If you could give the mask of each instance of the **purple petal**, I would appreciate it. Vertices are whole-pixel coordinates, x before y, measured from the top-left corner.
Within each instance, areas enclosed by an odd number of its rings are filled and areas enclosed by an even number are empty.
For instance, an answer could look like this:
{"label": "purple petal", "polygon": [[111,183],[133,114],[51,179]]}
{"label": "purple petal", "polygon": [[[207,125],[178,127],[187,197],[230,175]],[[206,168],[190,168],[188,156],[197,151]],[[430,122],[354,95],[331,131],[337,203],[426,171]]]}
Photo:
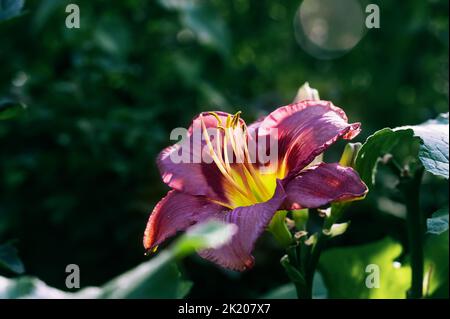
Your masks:
{"label": "purple petal", "polygon": [[[182,192],[186,192],[192,195],[202,195],[219,201],[226,202],[226,200],[223,189],[223,176],[208,154],[203,154],[203,160],[201,151],[206,144],[201,135],[201,147],[194,147],[194,131],[198,132],[202,132],[201,118],[203,119],[206,128],[216,128],[218,124],[217,119],[208,113],[203,113],[194,119],[192,124],[188,131],[188,136],[182,143],[173,145],[163,150],[157,158],[157,162],[163,181],[172,188]],[[186,157],[190,161],[177,163],[172,160],[172,155],[179,154],[182,150],[187,151]],[[225,123],[228,113],[220,112],[215,112],[221,120]],[[204,159],[206,155],[206,162]]]}
{"label": "purple petal", "polygon": [[[258,130],[260,135],[272,134],[276,133],[278,137],[278,148],[280,165],[285,161],[287,171],[290,175],[294,175],[304,168],[339,138],[351,139],[359,133],[360,123],[349,124],[345,112],[331,103],[326,101],[302,101],[297,103],[292,104],[279,108],[267,116],[259,125]],[[278,132],[272,132],[274,128]]]}
{"label": "purple petal", "polygon": [[270,200],[266,202],[244,207],[239,207],[224,214],[215,214],[215,217],[225,222],[236,224],[239,229],[232,239],[230,244],[224,246],[218,249],[207,249],[199,252],[200,256],[206,259],[214,262],[226,268],[239,271],[243,271],[252,267],[254,263],[254,258],[251,254],[254,248],[256,241],[263,232],[286,197],[284,190],[279,181],[274,195]]}
{"label": "purple petal", "polygon": [[177,231],[181,231],[196,223],[216,214],[220,214],[224,208],[207,200],[203,197],[191,195],[172,190],[157,204],[150,216],[145,230],[143,242],[146,250],[152,249],[169,237],[173,236]]}
{"label": "purple petal", "polygon": [[367,192],[367,188],[360,178],[356,171],[349,167],[342,167],[336,163],[330,164],[322,163],[318,165],[307,169],[303,171],[289,182],[286,187],[287,199],[287,209],[313,208],[317,208],[333,202],[354,200],[365,196]]}

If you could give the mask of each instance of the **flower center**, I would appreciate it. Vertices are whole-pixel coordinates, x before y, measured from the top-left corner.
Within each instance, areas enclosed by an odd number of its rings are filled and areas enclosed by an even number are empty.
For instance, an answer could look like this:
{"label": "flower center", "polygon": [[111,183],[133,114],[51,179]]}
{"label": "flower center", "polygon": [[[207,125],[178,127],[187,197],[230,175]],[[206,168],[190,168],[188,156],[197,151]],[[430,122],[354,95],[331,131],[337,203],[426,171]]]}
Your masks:
{"label": "flower center", "polygon": [[[275,168],[269,171],[265,166],[263,170],[255,164],[256,160],[256,143],[252,138],[244,121],[240,119],[240,111],[233,115],[228,115],[225,122],[214,112],[208,113],[216,118],[217,122],[217,127],[213,128],[214,132],[208,131],[203,118],[201,118],[203,137],[205,140],[207,148],[212,159],[223,176],[223,186],[228,203],[218,202],[218,203],[231,209],[242,206],[248,206],[269,200],[273,195],[275,191],[277,174]],[[250,154],[249,147],[251,141],[252,149],[254,153]]]}

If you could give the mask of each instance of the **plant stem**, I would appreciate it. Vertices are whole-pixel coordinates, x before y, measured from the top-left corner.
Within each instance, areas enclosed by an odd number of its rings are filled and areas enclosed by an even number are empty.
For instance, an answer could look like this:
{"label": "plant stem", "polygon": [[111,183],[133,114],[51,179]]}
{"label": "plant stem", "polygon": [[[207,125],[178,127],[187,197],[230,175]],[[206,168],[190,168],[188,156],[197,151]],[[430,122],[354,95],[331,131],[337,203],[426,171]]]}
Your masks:
{"label": "plant stem", "polygon": [[421,213],[420,206],[420,187],[423,175],[424,169],[420,168],[415,172],[414,176],[401,179],[399,187],[403,194],[405,199],[407,210],[407,215],[406,219],[407,225],[409,247],[411,259],[412,276],[411,281],[411,287],[408,293],[408,298],[414,299],[423,297],[424,256],[423,247],[425,221]]}
{"label": "plant stem", "polygon": [[290,246],[287,250],[287,254],[281,259],[281,263],[285,270],[288,276],[294,284],[296,289],[298,299],[304,299],[306,294],[306,286],[305,281],[300,265],[297,263],[296,248],[295,246]]}
{"label": "plant stem", "polygon": [[305,270],[306,290],[307,293],[306,296],[307,299],[312,299],[313,291],[313,282],[314,276],[320,257],[324,244],[326,237],[323,233],[319,233],[315,244],[313,248],[308,262]]}

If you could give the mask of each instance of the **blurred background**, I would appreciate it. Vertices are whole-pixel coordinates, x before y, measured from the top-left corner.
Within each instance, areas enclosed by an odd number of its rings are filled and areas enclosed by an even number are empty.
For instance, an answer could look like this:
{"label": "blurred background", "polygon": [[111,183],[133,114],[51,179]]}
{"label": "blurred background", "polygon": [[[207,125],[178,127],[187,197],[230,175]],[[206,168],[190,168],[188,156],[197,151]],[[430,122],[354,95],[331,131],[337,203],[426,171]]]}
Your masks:
{"label": "blurred background", "polygon": [[[197,113],[208,110],[243,111],[243,117],[249,122],[293,100],[300,85],[307,81],[320,92],[322,98],[344,108],[350,120],[362,122],[363,131],[357,140],[361,141],[378,129],[422,122],[448,110],[449,97],[448,80],[448,0],[376,1],[306,1],[233,0],[85,1],[28,0],[16,16],[0,23],[0,101],[27,106],[18,116],[0,123],[0,243],[14,241],[27,274],[37,276],[50,285],[65,290],[66,264],[80,265],[82,286],[99,285],[145,260],[142,237],[149,213],[168,189],[161,181],[155,162],[158,152],[170,143],[169,134],[174,127],[186,127]],[[193,255],[182,263],[182,272],[195,283],[188,297],[256,297],[289,281],[278,262],[284,252],[266,234],[257,244],[255,269],[241,274],[223,270]],[[401,243],[405,243],[404,206],[391,195],[392,179],[381,171],[381,180],[366,201],[354,205],[350,213],[353,221],[350,231],[330,245],[343,246],[373,242],[389,236]],[[422,206],[431,213],[448,203],[448,182],[426,177]],[[79,30],[65,28],[66,4],[79,4],[81,21]],[[380,28],[367,29],[364,24],[367,14],[364,9],[371,2],[380,7]],[[329,161],[338,160],[344,144],[337,143],[326,156]]]}

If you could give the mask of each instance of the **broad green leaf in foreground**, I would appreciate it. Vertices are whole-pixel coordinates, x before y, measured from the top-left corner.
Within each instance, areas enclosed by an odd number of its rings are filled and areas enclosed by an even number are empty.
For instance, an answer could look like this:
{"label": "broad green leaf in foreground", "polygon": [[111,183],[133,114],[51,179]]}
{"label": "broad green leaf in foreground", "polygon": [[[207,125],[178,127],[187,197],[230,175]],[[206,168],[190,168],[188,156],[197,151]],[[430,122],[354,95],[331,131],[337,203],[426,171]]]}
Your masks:
{"label": "broad green leaf in foreground", "polygon": [[439,210],[432,215],[432,217],[427,219],[427,232],[431,234],[435,234],[438,235],[448,230],[449,226],[449,212],[448,207]]}
{"label": "broad green leaf in foreground", "polygon": [[[389,238],[385,239],[373,243],[357,246],[330,249],[322,254],[320,262],[320,269],[329,293],[329,298],[369,298],[373,299],[382,298],[402,299],[406,297],[406,292],[410,287],[411,269],[407,260],[401,264],[395,260],[401,255],[402,249],[401,244]],[[448,297],[448,231],[438,236],[429,236],[425,244],[425,266],[424,287],[425,295],[431,297]],[[367,286],[366,281],[369,275],[374,274],[374,268],[379,268],[379,288]]]}
{"label": "broad green leaf in foreground", "polygon": [[417,155],[426,170],[435,175],[441,176],[448,179],[449,175],[449,137],[448,132],[449,128],[448,119],[448,113],[440,115],[437,119],[428,121],[420,125],[399,127],[394,129],[386,128],[378,131],[368,138],[359,152],[355,163],[355,167],[366,184],[371,185],[375,184],[375,176],[378,163],[380,158],[393,150],[401,143],[406,143],[413,144],[415,139],[419,139],[420,143],[419,153]]}
{"label": "broad green leaf in foreground", "polygon": [[18,256],[17,251],[17,250],[12,244],[8,243],[1,245],[0,246],[0,271],[5,270],[16,274],[20,274],[24,272],[24,267],[21,261]]}
{"label": "broad green leaf in foreground", "polygon": [[229,241],[236,231],[235,225],[227,224],[217,221],[211,221],[194,226],[182,236],[168,249],[163,251],[150,260],[115,278],[101,287],[91,287],[85,288],[75,293],[67,293],[48,286],[37,278],[27,277],[22,277],[15,279],[0,277],[0,298],[100,298],[128,298],[132,299],[145,298],[182,298],[189,292],[192,283],[182,278],[176,264],[178,259],[205,248],[217,248]]}

